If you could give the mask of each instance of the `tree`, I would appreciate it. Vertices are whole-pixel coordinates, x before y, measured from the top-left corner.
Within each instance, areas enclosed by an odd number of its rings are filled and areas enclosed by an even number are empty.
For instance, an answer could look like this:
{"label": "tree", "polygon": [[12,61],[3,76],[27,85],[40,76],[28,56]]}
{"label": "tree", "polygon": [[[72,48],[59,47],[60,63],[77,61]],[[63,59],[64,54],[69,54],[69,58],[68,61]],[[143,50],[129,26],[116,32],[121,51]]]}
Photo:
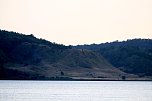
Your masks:
{"label": "tree", "polygon": [[126,80],[126,76],[122,76],[122,80]]}
{"label": "tree", "polygon": [[61,71],[61,75],[63,76],[64,74],[65,73]]}

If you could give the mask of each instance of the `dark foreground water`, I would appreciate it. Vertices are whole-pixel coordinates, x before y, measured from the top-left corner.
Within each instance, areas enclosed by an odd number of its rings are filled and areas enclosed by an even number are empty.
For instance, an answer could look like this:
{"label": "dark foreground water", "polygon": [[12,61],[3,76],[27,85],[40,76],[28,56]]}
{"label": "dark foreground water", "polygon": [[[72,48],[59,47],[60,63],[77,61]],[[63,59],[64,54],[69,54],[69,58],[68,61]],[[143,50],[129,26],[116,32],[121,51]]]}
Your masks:
{"label": "dark foreground water", "polygon": [[147,82],[141,81],[143,82],[127,81],[0,81],[0,101],[152,101],[152,82]]}

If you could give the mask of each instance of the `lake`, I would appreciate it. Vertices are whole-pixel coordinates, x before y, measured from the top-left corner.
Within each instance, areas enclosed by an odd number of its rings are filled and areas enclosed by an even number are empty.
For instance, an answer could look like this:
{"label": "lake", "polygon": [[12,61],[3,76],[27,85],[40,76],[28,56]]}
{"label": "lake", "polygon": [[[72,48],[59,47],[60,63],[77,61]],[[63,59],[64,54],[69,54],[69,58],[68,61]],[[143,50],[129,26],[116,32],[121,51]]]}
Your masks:
{"label": "lake", "polygon": [[0,101],[152,101],[152,82],[148,81],[99,81],[15,81],[7,80],[3,80],[1,81],[0,82]]}

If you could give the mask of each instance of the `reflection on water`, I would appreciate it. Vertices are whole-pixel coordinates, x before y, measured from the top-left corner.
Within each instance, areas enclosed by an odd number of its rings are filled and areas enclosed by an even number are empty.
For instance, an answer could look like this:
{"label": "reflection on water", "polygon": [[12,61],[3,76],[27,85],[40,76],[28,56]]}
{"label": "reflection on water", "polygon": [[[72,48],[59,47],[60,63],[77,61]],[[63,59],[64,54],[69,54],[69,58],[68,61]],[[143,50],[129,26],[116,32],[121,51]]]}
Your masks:
{"label": "reflection on water", "polygon": [[123,81],[9,81],[5,80],[7,81],[0,81],[0,101],[152,101],[152,82],[147,82]]}

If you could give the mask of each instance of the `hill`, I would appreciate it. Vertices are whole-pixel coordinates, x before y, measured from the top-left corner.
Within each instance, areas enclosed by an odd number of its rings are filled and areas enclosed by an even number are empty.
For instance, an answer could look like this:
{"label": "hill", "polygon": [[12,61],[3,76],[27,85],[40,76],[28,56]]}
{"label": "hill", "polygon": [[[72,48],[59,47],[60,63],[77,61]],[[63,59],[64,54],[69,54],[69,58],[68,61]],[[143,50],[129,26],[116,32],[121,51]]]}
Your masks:
{"label": "hill", "polygon": [[120,69],[125,72],[135,74],[140,76],[141,77],[148,76],[152,76],[152,39],[131,39],[133,40],[129,40],[120,42],[117,41],[108,43],[95,44],[87,45],[79,45],[72,48],[81,49],[85,49],[92,50],[99,53],[100,54],[105,58],[114,66]]}
{"label": "hill", "polygon": [[[35,37],[31,34],[32,35],[27,35],[21,34],[14,32],[10,32],[2,30],[0,30],[0,79],[21,79],[26,80],[24,79],[41,80],[76,80],[80,79],[87,80],[122,80],[125,76],[128,80],[133,78],[137,79],[140,78],[136,75],[134,75],[123,72],[117,68],[113,67],[109,62],[98,53],[92,51],[79,49],[72,49],[71,46],[66,46],[59,44],[53,43],[43,39],[39,39]],[[148,78],[144,78],[142,79],[146,79]]]}

